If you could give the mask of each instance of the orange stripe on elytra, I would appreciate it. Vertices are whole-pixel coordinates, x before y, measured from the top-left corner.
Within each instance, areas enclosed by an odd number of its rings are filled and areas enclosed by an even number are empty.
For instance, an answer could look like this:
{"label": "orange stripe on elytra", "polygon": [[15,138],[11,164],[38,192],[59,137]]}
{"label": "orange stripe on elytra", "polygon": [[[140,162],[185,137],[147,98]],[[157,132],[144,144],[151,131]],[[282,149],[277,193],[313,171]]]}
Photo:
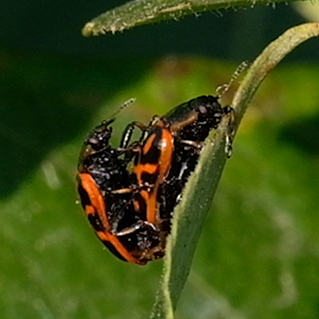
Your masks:
{"label": "orange stripe on elytra", "polygon": [[137,182],[139,186],[143,186],[144,182],[142,179],[142,174],[144,173],[148,173],[152,174],[155,173],[158,166],[156,163],[154,166],[154,168],[152,168],[152,172],[149,172],[150,166],[147,171],[145,168],[146,166],[147,165],[153,166],[153,164],[141,164],[137,164],[134,169],[134,172],[136,176]]}
{"label": "orange stripe on elytra", "polygon": [[92,205],[86,207],[88,210],[87,215],[92,214],[92,207],[98,215],[106,231],[97,231],[97,236],[103,241],[107,241],[111,243],[119,254],[127,261],[133,263],[141,263],[139,260],[132,256],[119,240],[116,236],[108,232],[110,229],[110,224],[107,218],[105,205],[104,200],[92,176],[86,173],[79,174],[83,189],[87,192],[90,199]]}
{"label": "orange stripe on elytra", "polygon": [[104,200],[94,180],[91,175],[86,173],[81,173],[80,176],[81,182],[83,187],[87,193],[93,206],[97,213],[101,221],[104,228],[108,231],[111,229],[110,224],[107,218],[105,205]]}
{"label": "orange stripe on elytra", "polygon": [[96,211],[93,206],[90,205],[90,206],[87,205],[85,209],[85,212],[87,216],[94,214]]}
{"label": "orange stripe on elytra", "polygon": [[155,183],[154,187],[151,191],[146,202],[147,206],[147,221],[154,224],[157,222],[157,194],[160,186],[168,174],[171,165],[171,161],[174,148],[174,140],[172,135],[169,130],[163,129],[162,135],[161,152],[159,163],[159,170],[158,177]]}
{"label": "orange stripe on elytra", "polygon": [[142,183],[141,177],[142,175],[142,173],[154,174],[156,171],[159,165],[160,164],[139,164],[135,167],[134,171],[137,176],[139,180],[137,181],[140,183]]}
{"label": "orange stripe on elytra", "polygon": [[[162,132],[160,143],[158,147],[160,147],[160,156],[156,164],[141,164],[141,157],[134,168],[134,173],[136,174],[137,182],[139,186],[143,187],[142,173],[154,174],[157,172],[158,175],[154,184],[149,191],[144,190],[140,190],[140,194],[145,201],[146,207],[146,217],[147,221],[153,224],[157,224],[157,196],[160,186],[168,174],[171,164],[172,156],[174,148],[174,139],[169,129],[164,128],[165,123],[163,121],[159,121],[156,125],[162,128]],[[157,136],[155,134],[151,134],[147,139],[145,143],[142,148],[142,154],[147,154],[154,145],[154,141]],[[134,200],[134,204],[135,210],[140,207]]]}
{"label": "orange stripe on elytra", "polygon": [[101,241],[106,241],[112,244],[116,250],[126,261],[139,264],[140,263],[139,260],[132,256],[128,251],[118,239],[116,236],[106,232],[98,231],[97,234]]}
{"label": "orange stripe on elytra", "polygon": [[159,183],[157,183],[154,188],[151,192],[149,196],[147,202],[146,200],[147,206],[147,210],[146,217],[147,215],[147,220],[149,223],[156,224],[157,220],[157,194],[159,186]]}
{"label": "orange stripe on elytra", "polygon": [[160,161],[159,159],[160,167],[159,174],[160,184],[163,180],[167,175],[171,165],[171,161],[174,148],[174,140],[172,135],[170,131],[166,129],[163,129],[162,138],[162,148],[165,150],[161,152]]}

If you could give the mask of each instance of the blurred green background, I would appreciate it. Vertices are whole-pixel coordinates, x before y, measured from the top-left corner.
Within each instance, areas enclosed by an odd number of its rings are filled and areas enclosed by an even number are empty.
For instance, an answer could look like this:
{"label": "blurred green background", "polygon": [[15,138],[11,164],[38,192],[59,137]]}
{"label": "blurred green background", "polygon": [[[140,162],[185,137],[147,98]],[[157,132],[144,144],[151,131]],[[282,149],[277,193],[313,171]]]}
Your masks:
{"label": "blurred green background", "polygon": [[[89,19],[121,3],[117,1],[65,2],[34,1],[30,3],[16,0],[2,4],[0,15],[0,131],[0,215],[0,318],[133,318],[147,318],[150,314],[160,277],[162,262],[157,261],[143,267],[123,263],[104,249],[91,230],[77,201],[75,178],[78,154],[87,133],[131,97],[137,98],[136,103],[120,114],[114,125],[114,146],[118,143],[125,124],[135,119],[147,123],[154,114],[163,114],[178,104],[203,94],[215,94],[216,86],[227,83],[242,59],[252,61],[268,43],[289,27],[307,21],[294,6],[258,7],[247,10],[222,11],[222,15],[210,13],[173,22],[142,27],[114,36],[83,38],[79,31]],[[319,41],[315,38],[297,49],[268,77],[255,97],[235,140],[233,156],[228,162],[198,247],[192,270],[177,311],[177,318],[232,318],[319,318],[319,225],[318,202],[319,180]],[[233,86],[224,102],[229,102],[234,90]]]}

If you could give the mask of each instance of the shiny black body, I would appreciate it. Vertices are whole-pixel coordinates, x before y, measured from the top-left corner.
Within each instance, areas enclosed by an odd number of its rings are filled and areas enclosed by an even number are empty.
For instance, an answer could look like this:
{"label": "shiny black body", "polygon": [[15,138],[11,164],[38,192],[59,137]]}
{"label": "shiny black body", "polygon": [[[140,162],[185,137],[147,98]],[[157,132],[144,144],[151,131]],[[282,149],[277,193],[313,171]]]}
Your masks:
{"label": "shiny black body", "polygon": [[[171,132],[175,135],[174,144],[174,151],[170,171],[165,183],[163,184],[161,193],[159,197],[160,204],[160,213],[163,219],[169,219],[176,205],[181,198],[182,191],[190,175],[195,169],[200,153],[201,145],[208,136],[211,130],[216,129],[220,123],[223,116],[228,113],[229,107],[223,108],[219,103],[217,98],[212,96],[201,96],[178,106],[162,117],[162,120],[168,123],[176,125],[179,122],[183,122],[196,111],[197,119],[175,132]],[[194,145],[184,142],[186,141],[194,142]],[[197,142],[199,147],[194,146]]]}

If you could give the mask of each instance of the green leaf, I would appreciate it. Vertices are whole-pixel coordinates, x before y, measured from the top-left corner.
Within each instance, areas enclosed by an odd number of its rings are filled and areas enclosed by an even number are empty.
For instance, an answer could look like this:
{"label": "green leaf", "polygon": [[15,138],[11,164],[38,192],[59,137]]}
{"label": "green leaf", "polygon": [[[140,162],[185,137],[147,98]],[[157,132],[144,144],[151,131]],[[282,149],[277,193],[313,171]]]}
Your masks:
{"label": "green leaf", "polygon": [[[212,132],[209,137],[203,150],[198,164],[194,173],[189,180],[185,188],[182,202],[175,208],[171,235],[168,239],[162,279],[158,294],[151,317],[152,319],[159,318],[172,319],[181,293],[189,273],[193,256],[206,215],[209,209],[226,161],[225,148],[225,138],[227,131],[227,123],[225,120],[218,130]],[[301,43],[311,38],[319,35],[319,23],[308,23],[290,29],[268,46],[260,55],[251,66],[234,97],[232,104],[236,114],[236,126],[238,126],[248,105],[259,86],[269,72],[288,54]]]}
{"label": "green leaf", "polygon": [[[102,34],[119,32],[138,26],[158,22],[164,20],[178,20],[187,15],[194,15],[206,11],[216,11],[222,9],[226,9],[240,7],[249,7],[261,4],[269,4],[269,0],[259,0],[255,1],[247,0],[172,0],[136,0],[127,3],[112,10],[108,11],[89,22],[83,27],[82,34],[85,36],[96,36]],[[291,2],[296,0],[285,1],[283,0],[276,0],[271,3],[287,2]]]}

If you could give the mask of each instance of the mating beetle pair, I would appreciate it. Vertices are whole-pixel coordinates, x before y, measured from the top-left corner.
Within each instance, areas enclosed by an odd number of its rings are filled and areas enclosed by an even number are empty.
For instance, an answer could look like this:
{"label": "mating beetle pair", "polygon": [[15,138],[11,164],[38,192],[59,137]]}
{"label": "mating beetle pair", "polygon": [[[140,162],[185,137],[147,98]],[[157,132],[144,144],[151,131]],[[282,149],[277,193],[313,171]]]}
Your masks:
{"label": "mating beetle pair", "polygon": [[[156,117],[147,127],[135,121],[128,125],[122,137],[121,148],[112,148],[109,143],[112,132],[111,124],[115,120],[105,121],[94,129],[85,141],[80,155],[77,178],[78,182],[78,190],[82,205],[91,224],[100,240],[108,247],[110,251],[123,260],[142,265],[150,261],[164,256],[166,239],[170,231],[172,215],[174,208],[180,199],[182,191],[190,175],[195,169],[199,156],[202,144],[212,129],[216,129],[224,116],[233,112],[231,107],[221,107],[216,97],[210,96],[200,96],[176,107],[162,117]],[[134,127],[142,129],[142,138],[138,141],[131,144],[130,141]],[[133,161],[133,169],[130,173],[126,166]]]}

